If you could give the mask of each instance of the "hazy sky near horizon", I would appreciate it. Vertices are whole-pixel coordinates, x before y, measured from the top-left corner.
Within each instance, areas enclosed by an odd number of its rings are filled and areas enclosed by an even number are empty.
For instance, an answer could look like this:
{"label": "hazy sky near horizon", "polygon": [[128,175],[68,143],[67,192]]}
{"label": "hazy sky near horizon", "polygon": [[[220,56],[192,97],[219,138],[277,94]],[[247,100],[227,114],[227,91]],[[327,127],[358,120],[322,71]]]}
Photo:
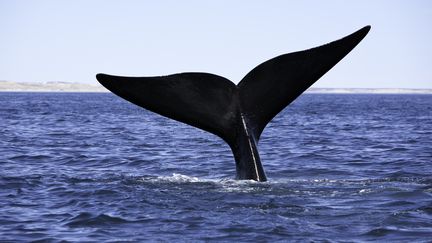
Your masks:
{"label": "hazy sky near horizon", "polygon": [[281,54],[307,49],[327,43],[345,36],[367,25],[371,25],[372,29],[367,37],[345,58],[316,83],[314,87],[375,88],[432,88],[432,1],[365,0],[359,1],[307,1],[232,1],[228,0],[208,1],[196,0],[174,1],[136,1],[84,0],[64,1],[60,0],[46,1],[0,0],[0,80],[33,82],[60,81],[96,84],[95,74],[100,72],[119,75],[136,76],[164,75],[187,71],[208,72],[223,76],[237,83],[254,67],[264,61]]}

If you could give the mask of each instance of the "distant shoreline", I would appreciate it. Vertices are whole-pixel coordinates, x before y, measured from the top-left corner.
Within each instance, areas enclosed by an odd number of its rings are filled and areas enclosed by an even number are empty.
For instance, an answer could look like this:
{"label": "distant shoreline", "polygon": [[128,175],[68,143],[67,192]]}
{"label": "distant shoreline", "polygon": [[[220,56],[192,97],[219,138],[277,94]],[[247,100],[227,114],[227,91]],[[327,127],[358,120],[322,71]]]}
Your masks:
{"label": "distant shoreline", "polygon": [[101,85],[95,84],[96,85],[78,83],[66,82],[48,82],[40,83],[20,82],[4,81],[0,81],[0,92],[110,92]]}
{"label": "distant shoreline", "polygon": [[[83,93],[107,93],[109,91],[99,84],[88,84],[65,82],[50,82],[38,83],[22,82],[0,81],[0,92],[53,92],[76,93],[74,92]],[[331,94],[432,94],[432,89],[418,89],[396,88],[310,88],[304,93]]]}
{"label": "distant shoreline", "polygon": [[432,94],[432,89],[418,89],[396,88],[310,88],[304,93],[314,93],[327,94],[325,93],[332,94]]}

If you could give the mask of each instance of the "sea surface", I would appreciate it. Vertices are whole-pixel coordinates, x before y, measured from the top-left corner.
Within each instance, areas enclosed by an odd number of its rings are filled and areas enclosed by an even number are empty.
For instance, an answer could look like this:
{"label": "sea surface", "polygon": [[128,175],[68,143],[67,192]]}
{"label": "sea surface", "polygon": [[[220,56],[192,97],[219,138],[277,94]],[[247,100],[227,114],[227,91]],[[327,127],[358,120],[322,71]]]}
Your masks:
{"label": "sea surface", "polygon": [[134,242],[151,241],[174,242],[233,242],[338,241],[427,242],[432,240],[432,95],[326,94],[304,94],[275,118],[264,131],[259,147],[261,157],[269,182],[236,181],[234,159],[228,146],[216,136],[160,116],[133,105],[109,93],[0,93],[0,242]]}

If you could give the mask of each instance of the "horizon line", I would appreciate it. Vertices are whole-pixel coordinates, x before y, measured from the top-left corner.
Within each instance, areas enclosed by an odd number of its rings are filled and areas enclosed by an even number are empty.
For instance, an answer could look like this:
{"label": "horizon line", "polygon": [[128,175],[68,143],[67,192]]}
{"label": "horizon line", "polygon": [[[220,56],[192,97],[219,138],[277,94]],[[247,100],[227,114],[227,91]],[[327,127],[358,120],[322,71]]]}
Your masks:
{"label": "horizon line", "polygon": [[[55,85],[64,85],[83,86],[89,88],[100,88],[105,89],[103,86],[96,82],[92,83],[87,83],[71,81],[20,81],[0,80],[0,92],[4,91],[5,87],[1,87],[3,83],[7,83],[19,85],[30,86],[36,86],[40,88],[49,88],[46,86]],[[428,88],[420,87],[335,87],[337,86],[331,87],[315,87],[311,86],[308,90],[319,89],[343,89],[362,90],[360,89],[367,90],[391,90],[395,89],[400,90],[432,90],[432,87]],[[14,90],[13,88],[9,90]]]}
{"label": "horizon line", "polygon": [[[24,82],[2,81],[0,79],[0,92],[4,93],[11,92],[19,92],[23,93],[27,92],[42,93],[40,92],[69,93],[107,93],[110,91],[98,83],[91,84],[56,81],[42,82],[37,83],[33,82]],[[432,94],[432,88],[358,88],[336,87],[310,87],[305,91],[306,93],[351,94]]]}

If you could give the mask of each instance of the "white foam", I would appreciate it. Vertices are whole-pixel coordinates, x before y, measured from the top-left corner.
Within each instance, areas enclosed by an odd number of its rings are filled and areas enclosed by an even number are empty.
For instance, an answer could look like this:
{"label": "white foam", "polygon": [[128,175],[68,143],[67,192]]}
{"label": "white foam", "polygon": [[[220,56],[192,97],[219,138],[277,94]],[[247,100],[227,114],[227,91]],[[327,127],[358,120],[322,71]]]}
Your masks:
{"label": "white foam", "polygon": [[193,182],[191,183],[201,182],[204,180],[197,177],[194,177],[186,175],[175,173],[173,173],[172,176],[158,176],[157,179],[164,181],[173,182],[177,182],[181,183],[188,182],[188,183]]}

